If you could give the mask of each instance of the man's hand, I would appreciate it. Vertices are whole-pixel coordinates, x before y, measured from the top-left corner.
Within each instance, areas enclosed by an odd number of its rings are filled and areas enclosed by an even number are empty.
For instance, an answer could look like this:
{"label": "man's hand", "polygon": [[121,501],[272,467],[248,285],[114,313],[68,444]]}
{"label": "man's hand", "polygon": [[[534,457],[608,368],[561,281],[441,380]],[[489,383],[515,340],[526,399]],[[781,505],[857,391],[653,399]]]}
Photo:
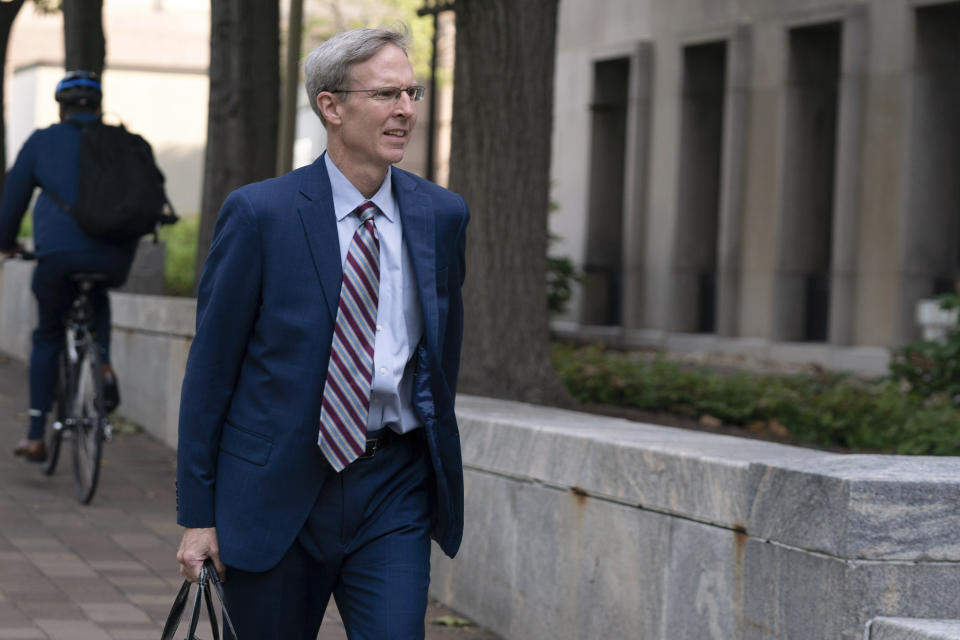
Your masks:
{"label": "man's hand", "polygon": [[221,579],[225,579],[225,566],[220,562],[216,528],[186,528],[177,555],[181,575],[192,582],[196,582],[204,560],[209,557],[212,561]]}

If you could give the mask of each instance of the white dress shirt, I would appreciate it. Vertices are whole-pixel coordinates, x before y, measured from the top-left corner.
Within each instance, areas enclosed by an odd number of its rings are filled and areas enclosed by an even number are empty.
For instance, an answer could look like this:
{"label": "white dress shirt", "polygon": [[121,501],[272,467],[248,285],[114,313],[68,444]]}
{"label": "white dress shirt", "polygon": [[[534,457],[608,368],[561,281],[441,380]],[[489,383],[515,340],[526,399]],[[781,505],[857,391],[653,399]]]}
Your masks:
{"label": "white dress shirt", "polygon": [[[380,277],[371,400],[367,426],[369,432],[388,426],[398,433],[404,433],[421,426],[411,407],[413,369],[411,359],[423,333],[423,317],[411,261],[403,234],[398,204],[392,192],[392,166],[378,191],[369,200],[379,208],[374,220],[380,242]],[[349,215],[367,200],[343,174],[325,152],[324,157],[331,186],[339,240],[341,263],[345,263],[352,238],[359,225],[359,217]]]}

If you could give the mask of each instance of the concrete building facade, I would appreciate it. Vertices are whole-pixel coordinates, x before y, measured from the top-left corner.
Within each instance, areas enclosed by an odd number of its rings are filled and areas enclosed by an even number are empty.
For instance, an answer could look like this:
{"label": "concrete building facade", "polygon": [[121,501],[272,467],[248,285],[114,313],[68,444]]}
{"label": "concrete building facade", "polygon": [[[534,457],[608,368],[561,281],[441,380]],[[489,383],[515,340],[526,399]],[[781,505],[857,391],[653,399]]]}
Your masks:
{"label": "concrete building facade", "polygon": [[572,257],[586,273],[566,319],[580,328],[600,326],[670,334],[699,334],[730,343],[751,339],[836,347],[889,347],[919,336],[914,318],[917,301],[953,289],[960,269],[960,182],[954,175],[960,151],[960,2],[919,0],[561,0],[558,32],[553,177],[553,200],[560,206],[551,223],[561,242],[553,250]]}
{"label": "concrete building facade", "polygon": [[[187,0],[112,0],[103,10],[104,29],[107,39],[104,77],[104,119],[111,123],[123,123],[127,129],[142,135],[151,143],[158,163],[165,175],[168,194],[178,214],[190,216],[199,211],[209,83],[207,70],[209,57],[209,6]],[[11,165],[23,143],[33,131],[58,121],[58,106],[54,99],[55,86],[64,73],[62,13],[39,14],[27,3],[14,21],[8,53],[7,112],[7,162]]]}

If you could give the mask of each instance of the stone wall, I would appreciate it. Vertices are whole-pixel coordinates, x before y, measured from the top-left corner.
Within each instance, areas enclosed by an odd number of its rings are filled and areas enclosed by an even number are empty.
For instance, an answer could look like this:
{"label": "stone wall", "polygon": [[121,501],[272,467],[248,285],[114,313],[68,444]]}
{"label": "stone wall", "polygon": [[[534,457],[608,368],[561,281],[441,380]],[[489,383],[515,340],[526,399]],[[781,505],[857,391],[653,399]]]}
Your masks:
{"label": "stone wall", "polygon": [[[861,639],[868,622],[877,616],[960,619],[960,459],[837,454],[479,398],[460,397],[457,408],[464,447],[467,523],[462,550],[454,562],[435,552],[431,585],[436,596],[507,638],[778,639]],[[873,638],[949,637],[901,635],[888,622],[875,627]]]}
{"label": "stone wall", "polygon": [[923,620],[892,618],[880,618],[873,620],[869,625],[863,640],[960,640],[960,622],[953,620]]}
{"label": "stone wall", "polygon": [[153,436],[176,448],[181,385],[195,326],[196,299],[111,293],[113,319],[112,358],[121,386],[121,414],[146,428]]}
{"label": "stone wall", "polygon": [[[467,510],[463,547],[453,562],[435,551],[432,568],[432,594],[509,640],[605,638],[753,640],[757,639],[958,640],[960,608],[960,459],[866,455],[843,455],[461,395],[457,408],[462,434]],[[194,300],[113,292],[113,359],[121,380],[122,413],[171,446],[175,446],[180,385],[193,330]],[[3,265],[0,281],[0,351],[26,360],[34,315],[29,286],[32,264],[10,261]]]}
{"label": "stone wall", "polygon": [[32,331],[36,324],[37,318],[35,301],[30,289],[30,283],[35,263],[16,260],[6,260],[0,264],[0,330],[0,351],[24,361],[29,358]]}

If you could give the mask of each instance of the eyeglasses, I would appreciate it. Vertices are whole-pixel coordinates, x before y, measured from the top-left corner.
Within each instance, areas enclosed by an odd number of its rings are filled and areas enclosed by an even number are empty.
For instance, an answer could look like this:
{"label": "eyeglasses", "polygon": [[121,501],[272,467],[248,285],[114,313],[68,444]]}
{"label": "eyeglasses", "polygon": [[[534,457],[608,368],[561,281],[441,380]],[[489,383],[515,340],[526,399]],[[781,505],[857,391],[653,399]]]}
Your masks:
{"label": "eyeglasses", "polygon": [[425,92],[425,87],[421,85],[413,85],[405,88],[389,87],[383,87],[371,89],[346,90],[342,89],[330,91],[333,93],[367,93],[372,99],[385,102],[389,102],[398,100],[403,92],[414,102],[418,102],[423,99]]}

